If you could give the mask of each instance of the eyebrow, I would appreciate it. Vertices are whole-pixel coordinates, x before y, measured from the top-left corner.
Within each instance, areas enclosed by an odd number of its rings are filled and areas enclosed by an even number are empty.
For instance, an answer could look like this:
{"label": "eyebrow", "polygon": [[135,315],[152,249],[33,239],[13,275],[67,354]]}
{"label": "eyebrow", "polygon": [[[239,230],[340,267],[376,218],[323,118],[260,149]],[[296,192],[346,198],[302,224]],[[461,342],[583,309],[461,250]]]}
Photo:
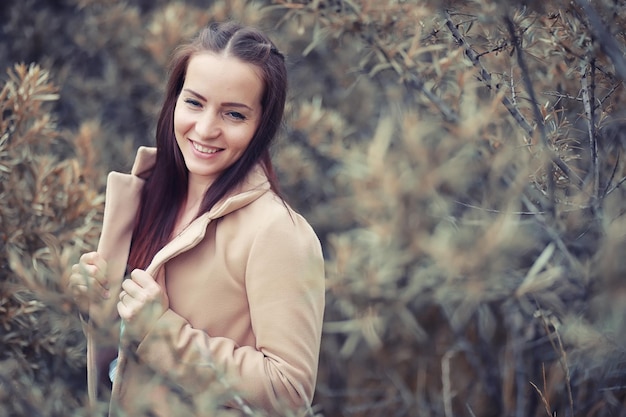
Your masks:
{"label": "eyebrow", "polygon": [[[243,108],[253,111],[253,109],[247,105],[242,103],[232,102],[227,102],[221,104],[224,105],[222,106]],[[189,93],[206,102],[207,100],[205,97],[198,93],[188,88],[186,88],[182,90],[188,93]]]}

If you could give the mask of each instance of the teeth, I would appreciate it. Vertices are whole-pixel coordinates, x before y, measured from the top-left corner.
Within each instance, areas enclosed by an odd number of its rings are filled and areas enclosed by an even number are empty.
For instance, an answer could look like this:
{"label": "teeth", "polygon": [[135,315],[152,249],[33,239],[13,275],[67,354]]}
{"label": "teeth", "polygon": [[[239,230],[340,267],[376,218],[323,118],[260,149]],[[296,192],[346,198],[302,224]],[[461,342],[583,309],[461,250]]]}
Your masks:
{"label": "teeth", "polygon": [[203,153],[213,154],[214,153],[218,152],[218,149],[210,148],[205,147],[197,143],[192,141],[192,144],[195,149]]}

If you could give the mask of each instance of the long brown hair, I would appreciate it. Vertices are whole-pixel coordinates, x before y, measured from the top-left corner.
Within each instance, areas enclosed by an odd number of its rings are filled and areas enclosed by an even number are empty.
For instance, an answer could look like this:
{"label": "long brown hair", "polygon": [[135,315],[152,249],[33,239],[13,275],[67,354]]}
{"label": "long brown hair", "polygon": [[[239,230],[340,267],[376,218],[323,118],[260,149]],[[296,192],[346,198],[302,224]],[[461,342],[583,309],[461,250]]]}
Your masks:
{"label": "long brown hair", "polygon": [[241,182],[258,162],[263,167],[273,190],[279,195],[278,185],[270,157],[269,149],[282,121],[287,91],[287,75],[284,57],[266,35],[254,28],[242,26],[233,22],[213,24],[205,28],[190,42],[179,47],[176,51],[170,65],[170,71],[163,104],[157,123],[156,134],[157,155],[154,170],[143,188],[129,256],[129,267],[145,269],[158,250],[162,248],[171,237],[179,209],[187,195],[188,171],[174,135],[173,116],[176,103],[184,82],[188,64],[193,55],[203,52],[226,53],[242,61],[256,66],[260,71],[264,84],[261,102],[262,108],[261,121],[248,147],[237,161],[223,172],[207,191],[202,202],[198,215],[208,211],[234,187]]}

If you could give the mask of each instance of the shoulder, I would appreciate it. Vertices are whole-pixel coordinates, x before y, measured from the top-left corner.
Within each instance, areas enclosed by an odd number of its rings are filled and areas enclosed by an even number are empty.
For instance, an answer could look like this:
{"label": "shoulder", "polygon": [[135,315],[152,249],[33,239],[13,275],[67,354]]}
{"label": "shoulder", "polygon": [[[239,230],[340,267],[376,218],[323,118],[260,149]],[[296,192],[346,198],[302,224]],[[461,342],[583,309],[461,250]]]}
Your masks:
{"label": "shoulder", "polygon": [[294,210],[284,201],[273,192],[269,190],[248,205],[224,217],[222,223],[229,228],[235,228],[239,237],[246,237],[250,244],[267,244],[273,247],[300,247],[304,246],[313,248],[317,251],[320,247],[320,242],[313,228],[303,216]]}

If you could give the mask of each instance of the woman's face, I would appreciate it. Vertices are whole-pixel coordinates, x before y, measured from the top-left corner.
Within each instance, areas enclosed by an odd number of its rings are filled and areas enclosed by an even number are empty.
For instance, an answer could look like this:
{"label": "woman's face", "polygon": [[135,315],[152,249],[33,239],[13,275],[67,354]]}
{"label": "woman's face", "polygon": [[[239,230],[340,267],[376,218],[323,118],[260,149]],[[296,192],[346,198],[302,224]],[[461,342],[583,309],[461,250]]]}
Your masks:
{"label": "woman's face", "polygon": [[174,117],[174,130],[177,143],[181,151],[189,173],[189,180],[208,186],[226,169],[239,159],[249,144],[260,122],[262,112],[261,103],[263,84],[255,66],[243,62],[236,58],[206,52],[192,56],[188,64],[185,80],[175,106]]}

